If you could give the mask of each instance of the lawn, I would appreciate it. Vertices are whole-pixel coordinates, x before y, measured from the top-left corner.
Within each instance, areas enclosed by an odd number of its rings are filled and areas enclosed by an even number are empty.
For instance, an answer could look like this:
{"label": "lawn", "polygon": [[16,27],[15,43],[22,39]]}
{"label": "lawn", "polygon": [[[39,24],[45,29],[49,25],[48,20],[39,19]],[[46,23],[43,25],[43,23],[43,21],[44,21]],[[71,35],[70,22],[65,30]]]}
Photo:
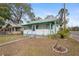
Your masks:
{"label": "lawn", "polygon": [[19,38],[22,38],[24,36],[20,35],[0,35],[0,44],[3,43],[15,40]]}
{"label": "lawn", "polygon": [[[63,46],[68,48],[68,53],[65,53],[61,54],[63,53],[58,53],[54,51],[53,51],[52,47],[54,46],[57,41],[57,39],[50,39],[46,37],[42,38],[32,38],[24,37],[20,35],[21,36],[17,35],[19,36],[13,35],[9,36],[5,36],[8,38],[10,38],[14,37],[12,38],[22,39],[22,38],[25,40],[22,40],[15,42],[11,44],[6,45],[2,47],[0,47],[0,55],[6,55],[11,56],[9,55],[15,56],[13,55],[22,56],[27,56],[27,55],[31,56],[29,55],[34,56],[60,56],[58,55],[63,56],[61,55],[70,56],[70,55],[73,56],[71,55],[76,56],[74,55],[78,56],[77,55],[79,56],[79,42],[78,42],[73,39],[69,38],[66,40],[61,39],[59,40],[59,44]],[[2,40],[1,38],[1,40],[2,42],[5,42],[5,41],[4,39],[3,41]],[[6,41],[7,42],[11,40],[6,40]],[[3,38],[5,39],[4,36]]]}

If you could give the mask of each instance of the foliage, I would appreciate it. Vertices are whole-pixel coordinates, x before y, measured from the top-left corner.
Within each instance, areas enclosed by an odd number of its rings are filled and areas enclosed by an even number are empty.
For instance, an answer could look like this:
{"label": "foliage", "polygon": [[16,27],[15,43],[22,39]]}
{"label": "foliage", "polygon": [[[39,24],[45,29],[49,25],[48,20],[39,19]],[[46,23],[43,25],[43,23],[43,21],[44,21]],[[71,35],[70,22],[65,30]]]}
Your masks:
{"label": "foliage", "polygon": [[0,28],[2,28],[2,25],[6,24],[5,23],[3,19],[5,18],[1,17],[0,18]]}
{"label": "foliage", "polygon": [[47,19],[53,19],[55,17],[52,15],[48,15],[44,18]]}
{"label": "foliage", "polygon": [[20,3],[12,3],[14,4],[9,4],[10,10],[12,14],[12,21],[14,21],[16,23],[21,23],[23,21],[21,20],[24,16],[28,15],[31,20],[33,20],[34,16],[34,12],[33,14],[31,6],[30,4]]}
{"label": "foliage", "polygon": [[30,4],[20,3],[1,3],[0,6],[0,17],[4,18],[0,20],[6,20],[6,19],[10,20],[15,23],[21,23],[23,21],[21,19],[25,16],[27,15],[32,21],[34,17],[35,16],[33,12],[32,11],[31,5]]}
{"label": "foliage", "polygon": [[[11,15],[10,10],[9,12],[9,8],[7,4],[0,4],[0,19],[2,20],[5,19],[3,20],[10,19]],[[4,19],[2,19],[2,18],[3,18]]]}
{"label": "foliage", "polygon": [[0,3],[0,27],[1,27],[6,23],[4,22],[8,19],[10,19],[11,15],[10,11],[9,10],[8,4]]}
{"label": "foliage", "polygon": [[[69,14],[68,11],[68,9],[61,8],[58,13],[59,17],[58,20],[59,18],[60,27],[62,27],[65,23],[65,27],[67,23],[67,19],[64,20],[64,17],[70,15]],[[64,15],[65,13],[65,16]]]}
{"label": "foliage", "polygon": [[3,24],[4,26],[5,22],[2,20],[0,20],[0,26],[1,28]]}
{"label": "foliage", "polygon": [[35,17],[34,21],[35,19],[35,21],[39,20],[43,20],[42,19],[41,17]]}
{"label": "foliage", "polygon": [[70,30],[66,29],[66,25],[68,21],[66,18],[66,16],[68,16],[69,15],[68,10],[69,9],[61,8],[59,12],[58,11],[59,19],[58,17],[59,21],[60,22],[58,22],[60,26],[60,29],[58,33],[62,39],[63,38],[64,38],[68,36],[69,32],[69,31]]}
{"label": "foliage", "polygon": [[61,38],[65,38],[69,36],[69,30],[67,29],[63,30],[65,29],[60,29],[58,32],[58,33],[60,37]]}

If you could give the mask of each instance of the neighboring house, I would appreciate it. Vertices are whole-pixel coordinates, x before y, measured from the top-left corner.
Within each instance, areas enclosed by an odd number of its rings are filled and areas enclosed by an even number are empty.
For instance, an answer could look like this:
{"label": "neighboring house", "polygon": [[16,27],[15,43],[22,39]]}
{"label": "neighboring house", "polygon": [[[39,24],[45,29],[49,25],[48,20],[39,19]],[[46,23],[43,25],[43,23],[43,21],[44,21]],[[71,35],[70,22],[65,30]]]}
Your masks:
{"label": "neighboring house", "polygon": [[59,25],[57,23],[58,20],[55,18],[51,19],[47,19],[34,21],[30,21],[24,25],[23,24],[24,30],[23,31],[23,35],[49,35],[57,33],[59,29]]}
{"label": "neighboring house", "polygon": [[2,27],[1,31],[2,33],[11,34],[21,34],[22,30],[22,26],[18,24],[11,23],[7,23]]}

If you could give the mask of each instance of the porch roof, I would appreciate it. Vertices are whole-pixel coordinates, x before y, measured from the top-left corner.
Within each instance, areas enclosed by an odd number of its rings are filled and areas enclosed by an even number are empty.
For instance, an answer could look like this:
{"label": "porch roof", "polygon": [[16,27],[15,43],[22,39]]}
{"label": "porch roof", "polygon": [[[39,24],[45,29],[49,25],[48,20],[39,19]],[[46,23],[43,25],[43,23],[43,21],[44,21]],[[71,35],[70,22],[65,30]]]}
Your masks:
{"label": "porch roof", "polygon": [[[21,25],[17,24],[10,24],[11,27],[23,27]],[[9,24],[5,24],[2,28],[7,28],[5,27]]]}
{"label": "porch roof", "polygon": [[49,23],[50,22],[51,23],[57,21],[57,19],[55,18],[51,19],[47,19],[34,21],[27,22],[27,23],[22,26],[28,25],[39,24],[45,23]]}

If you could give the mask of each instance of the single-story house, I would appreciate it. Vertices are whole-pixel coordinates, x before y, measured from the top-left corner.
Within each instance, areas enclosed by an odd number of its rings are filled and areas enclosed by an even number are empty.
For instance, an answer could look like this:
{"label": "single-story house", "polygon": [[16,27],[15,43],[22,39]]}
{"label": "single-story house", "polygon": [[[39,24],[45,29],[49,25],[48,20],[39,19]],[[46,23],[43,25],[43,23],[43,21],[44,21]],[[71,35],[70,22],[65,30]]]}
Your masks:
{"label": "single-story house", "polygon": [[44,36],[54,34],[58,32],[59,28],[59,25],[57,23],[58,20],[55,18],[51,19],[47,19],[34,21],[30,21],[23,25],[22,24],[23,28],[24,26],[23,35],[46,35]]}
{"label": "single-story house", "polygon": [[21,34],[22,30],[22,26],[18,24],[8,23],[7,23],[3,26],[2,27],[2,28],[0,32],[8,34]]}

